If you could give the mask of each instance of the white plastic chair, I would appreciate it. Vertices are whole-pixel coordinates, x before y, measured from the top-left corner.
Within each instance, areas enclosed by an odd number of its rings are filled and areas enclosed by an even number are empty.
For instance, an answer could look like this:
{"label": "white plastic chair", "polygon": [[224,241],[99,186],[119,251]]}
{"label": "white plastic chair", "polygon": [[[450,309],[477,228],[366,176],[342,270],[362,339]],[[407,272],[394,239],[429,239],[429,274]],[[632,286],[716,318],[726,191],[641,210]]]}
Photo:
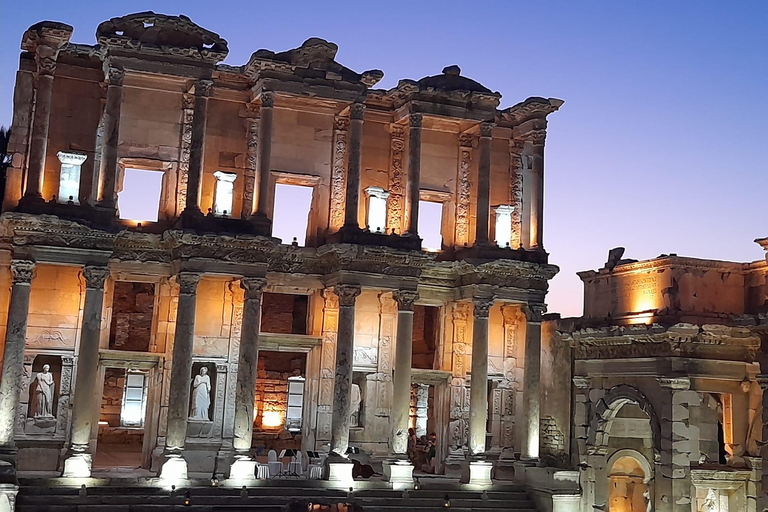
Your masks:
{"label": "white plastic chair", "polygon": [[256,478],[259,479],[269,479],[270,477],[269,469],[268,465],[259,463],[257,461],[256,466]]}
{"label": "white plastic chair", "polygon": [[316,479],[318,480],[323,478],[323,466],[324,458],[323,454],[320,454],[320,457],[315,459],[308,458],[307,473],[307,479]]}
{"label": "white plastic chair", "polygon": [[303,475],[303,456],[301,451],[297,451],[296,454],[289,463],[288,469],[289,473],[294,474],[301,476]]}
{"label": "white plastic chair", "polygon": [[277,454],[275,450],[270,450],[268,453],[268,464],[270,478],[278,476],[283,470],[283,466],[282,462],[278,461]]}

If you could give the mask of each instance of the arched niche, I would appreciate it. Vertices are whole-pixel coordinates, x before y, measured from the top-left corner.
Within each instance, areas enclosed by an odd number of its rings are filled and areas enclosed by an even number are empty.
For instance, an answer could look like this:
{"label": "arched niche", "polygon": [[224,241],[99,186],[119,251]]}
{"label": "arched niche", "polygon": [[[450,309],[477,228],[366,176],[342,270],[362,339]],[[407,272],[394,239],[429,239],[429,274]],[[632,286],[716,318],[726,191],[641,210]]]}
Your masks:
{"label": "arched niche", "polygon": [[617,450],[609,459],[607,464],[608,472],[608,498],[607,503],[609,512],[643,512],[650,509],[649,505],[653,499],[653,470],[647,459],[638,451],[630,449]]}
{"label": "arched niche", "polygon": [[[56,431],[61,380],[62,361],[60,356],[40,354],[34,358],[31,370],[28,389],[27,417],[25,431],[29,434],[50,434]],[[43,410],[43,401],[47,403],[48,410]],[[47,365],[48,371],[44,371]]]}
{"label": "arched niche", "polygon": [[660,422],[651,403],[642,392],[633,386],[625,385],[620,385],[610,389],[596,405],[594,414],[590,422],[590,426],[587,445],[593,448],[604,448],[608,446],[612,423],[623,406],[630,404],[638,406],[649,418],[654,454],[661,454],[661,431]]}

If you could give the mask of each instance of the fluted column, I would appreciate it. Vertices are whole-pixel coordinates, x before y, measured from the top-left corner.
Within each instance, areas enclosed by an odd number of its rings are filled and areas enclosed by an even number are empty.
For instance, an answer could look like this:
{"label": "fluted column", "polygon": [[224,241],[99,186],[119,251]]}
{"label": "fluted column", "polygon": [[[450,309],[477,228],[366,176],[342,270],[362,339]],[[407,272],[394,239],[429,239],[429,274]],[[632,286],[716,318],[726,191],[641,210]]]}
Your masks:
{"label": "fluted column", "polygon": [[273,123],[274,93],[270,91],[264,91],[261,95],[260,119],[259,123],[258,144],[258,182],[257,215],[263,219],[267,219],[268,215],[270,188],[271,158]]}
{"label": "fluted column", "polygon": [[546,130],[540,130],[535,132],[531,135],[533,144],[533,157],[531,173],[531,212],[530,243],[532,248],[543,248],[543,226],[544,208],[543,199],[544,159],[544,143],[546,134]]}
{"label": "fluted column", "polygon": [[493,298],[476,298],[474,299],[471,371],[470,402],[469,435],[468,444],[471,455],[482,455],[485,451],[487,414],[488,415],[487,381],[488,373],[488,323],[489,311],[493,304]]}
{"label": "fluted column", "polygon": [[357,102],[350,105],[350,120],[347,173],[345,201],[345,215],[344,226],[359,228],[358,217],[359,207],[361,160],[362,131],[365,106],[363,103]]}
{"label": "fluted column", "polygon": [[200,199],[200,192],[204,163],[205,141],[205,134],[207,123],[207,116],[208,100],[213,84],[212,80],[198,80],[195,84],[195,94],[194,113],[191,134],[191,140],[186,205],[185,212],[194,213],[200,213],[199,203]]}
{"label": "fluted column", "polygon": [[232,468],[231,474],[232,478],[254,478],[255,463],[251,461],[249,454],[251,448],[254,414],[255,387],[257,374],[260,315],[262,292],[267,283],[265,278],[244,278],[239,282],[244,291],[244,300],[238,363],[235,409],[233,445],[236,451],[236,461]]}
{"label": "fluted column", "polygon": [[92,455],[90,451],[90,439],[94,420],[98,418],[99,403],[93,400],[93,391],[97,385],[99,349],[105,281],[109,276],[109,268],[102,266],[86,266],[83,270],[83,276],[86,286],[81,335],[78,356],[77,371],[75,383],[75,393],[73,402],[69,454],[64,467],[63,477],[91,477]]}
{"label": "fluted column", "polygon": [[420,185],[421,143],[422,121],[423,115],[419,113],[409,114],[409,123],[408,168],[407,194],[408,200],[407,208],[408,224],[407,232],[411,234],[418,234],[418,223],[420,192]]}
{"label": "fluted column", "polygon": [[3,353],[2,379],[0,381],[0,453],[14,452],[14,435],[20,395],[23,378],[23,365],[31,284],[34,274],[34,262],[26,260],[15,260],[11,263],[12,285]]}
{"label": "fluted column", "polygon": [[361,293],[361,286],[343,284],[334,287],[334,292],[339,299],[338,330],[336,352],[336,367],[334,385],[333,416],[331,430],[331,451],[345,458],[348,445],[351,410],[350,408],[355,324],[355,304],[357,296]]}
{"label": "fluted column", "polygon": [[37,81],[34,113],[29,151],[28,174],[23,201],[43,201],[42,193],[50,119],[52,93],[58,48],[45,45],[39,45],[36,52],[37,70],[36,77]]}
{"label": "fluted column", "polygon": [[522,309],[526,317],[526,328],[523,400],[523,414],[524,422],[521,456],[525,459],[535,459],[539,458],[540,414],[540,376],[541,354],[541,323],[544,305],[528,305]]}
{"label": "fluted column", "polygon": [[201,274],[192,272],[179,272],[175,278],[180,287],[173,348],[165,451],[167,459],[162,468],[160,477],[168,479],[186,478],[187,474],[186,462],[181,456],[185,443],[189,406],[193,342],[195,325],[196,293]]}
{"label": "fluted column", "polygon": [[107,74],[108,84],[105,107],[103,115],[104,127],[102,156],[100,165],[102,169],[100,182],[99,205],[106,208],[114,208],[116,203],[115,197],[118,161],[119,128],[122,100],[122,90],[124,78],[124,70],[114,67],[108,67]]}
{"label": "fluted column", "polygon": [[476,211],[476,244],[485,245],[489,245],[490,188],[491,145],[492,137],[492,130],[495,124],[489,123],[480,123],[479,155],[478,176]]}
{"label": "fluted column", "polygon": [[392,443],[391,448],[393,455],[403,455],[407,453],[410,400],[412,356],[413,318],[414,314],[413,309],[414,302],[419,298],[418,292],[410,290],[396,290],[393,295],[398,307],[396,349],[393,382],[393,396],[391,414]]}

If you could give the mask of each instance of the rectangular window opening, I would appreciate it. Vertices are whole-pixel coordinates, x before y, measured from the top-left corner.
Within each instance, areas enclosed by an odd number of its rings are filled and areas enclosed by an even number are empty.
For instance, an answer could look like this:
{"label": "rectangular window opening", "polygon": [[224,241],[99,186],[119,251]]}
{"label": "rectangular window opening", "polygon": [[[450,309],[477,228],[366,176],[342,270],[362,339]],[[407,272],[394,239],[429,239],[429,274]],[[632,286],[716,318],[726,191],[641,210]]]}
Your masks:
{"label": "rectangular window opening", "polygon": [[279,238],[286,244],[293,243],[294,237],[298,246],[305,246],[313,192],[313,187],[278,183],[275,187],[275,196],[272,232],[272,236]]}
{"label": "rectangular window opening", "polygon": [[262,298],[261,332],[307,335],[308,296],[265,292]]}
{"label": "rectangular window opening", "polygon": [[419,235],[422,239],[422,246],[424,250],[431,251],[438,251],[442,249],[442,236],[441,232],[443,203],[421,200],[419,203],[419,208],[418,229]]}
{"label": "rectangular window opening", "polygon": [[144,417],[144,413],[146,405],[146,374],[142,372],[134,372],[128,371],[125,376],[125,384],[120,417],[121,419],[121,426],[126,427],[140,428],[143,427]]}
{"label": "rectangular window opening", "polygon": [[296,376],[288,378],[288,391],[285,424],[286,429],[290,432],[299,432],[301,429],[303,406],[303,401],[305,381],[304,377]]}
{"label": "rectangular window opening", "polygon": [[141,222],[154,222],[158,220],[163,177],[164,173],[160,171],[156,171],[136,169],[125,169],[122,188],[118,195],[119,219]]}

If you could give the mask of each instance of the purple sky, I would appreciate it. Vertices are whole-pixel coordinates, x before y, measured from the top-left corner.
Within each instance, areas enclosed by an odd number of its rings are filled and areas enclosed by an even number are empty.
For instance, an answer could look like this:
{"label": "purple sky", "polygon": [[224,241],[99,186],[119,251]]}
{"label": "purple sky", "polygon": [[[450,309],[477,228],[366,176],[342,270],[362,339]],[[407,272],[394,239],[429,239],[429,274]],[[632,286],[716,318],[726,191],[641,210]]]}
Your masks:
{"label": "purple sky", "polygon": [[601,267],[611,246],[626,246],[626,257],[645,259],[669,252],[706,258],[749,261],[765,257],[753,238],[768,235],[765,197],[768,174],[768,1],[587,2],[453,1],[252,2],[75,1],[40,0],[34,3],[4,2],[0,19],[0,124],[10,124],[16,51],[24,28],[44,18],[74,25],[73,42],[93,43],[96,24],[111,17],[146,10],[170,14],[184,13],[203,26],[221,34],[231,44],[227,63],[240,65],[258,48],[291,49],[313,35],[338,43],[338,61],[357,71],[380,67],[386,75],[378,87],[393,87],[399,78],[415,78],[438,73],[446,65],[459,64],[464,74],[503,94],[502,107],[532,96],[558,97],[567,101],[561,110],[550,117],[546,154],[545,245],[561,272],[552,283],[548,309],[570,317],[581,313],[582,289],[575,271]]}

